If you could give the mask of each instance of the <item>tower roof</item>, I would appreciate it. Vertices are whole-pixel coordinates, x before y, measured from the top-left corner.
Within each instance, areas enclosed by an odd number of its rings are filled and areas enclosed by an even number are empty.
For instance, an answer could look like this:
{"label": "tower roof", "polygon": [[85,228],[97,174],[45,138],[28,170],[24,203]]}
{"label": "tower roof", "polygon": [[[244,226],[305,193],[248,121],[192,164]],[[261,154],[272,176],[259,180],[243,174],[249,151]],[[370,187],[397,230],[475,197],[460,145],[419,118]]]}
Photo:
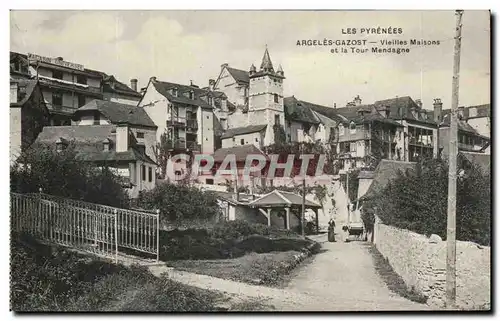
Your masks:
{"label": "tower roof", "polygon": [[262,62],[260,68],[261,70],[268,71],[274,71],[274,70],[269,53],[267,47],[267,45],[265,51],[263,58],[262,57]]}
{"label": "tower roof", "polygon": [[278,66],[277,73],[279,73],[283,74],[284,72],[282,68],[281,64]]}

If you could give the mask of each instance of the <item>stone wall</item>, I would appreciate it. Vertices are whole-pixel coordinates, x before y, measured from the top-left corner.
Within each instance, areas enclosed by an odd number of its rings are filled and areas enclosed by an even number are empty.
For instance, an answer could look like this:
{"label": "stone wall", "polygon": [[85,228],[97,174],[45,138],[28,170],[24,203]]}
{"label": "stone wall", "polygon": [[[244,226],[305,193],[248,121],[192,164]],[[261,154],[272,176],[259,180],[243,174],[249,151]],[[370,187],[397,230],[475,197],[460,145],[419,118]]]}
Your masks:
{"label": "stone wall", "polygon": [[[402,277],[409,289],[413,288],[419,293],[425,295],[428,299],[427,303],[432,306],[444,307],[445,302],[446,280],[446,242],[439,240],[433,244],[430,238],[413,232],[378,223],[375,227],[375,244],[380,253],[388,260],[394,271]],[[468,309],[490,306],[490,247],[483,247],[471,242],[457,241],[457,297],[456,301],[459,308]]]}

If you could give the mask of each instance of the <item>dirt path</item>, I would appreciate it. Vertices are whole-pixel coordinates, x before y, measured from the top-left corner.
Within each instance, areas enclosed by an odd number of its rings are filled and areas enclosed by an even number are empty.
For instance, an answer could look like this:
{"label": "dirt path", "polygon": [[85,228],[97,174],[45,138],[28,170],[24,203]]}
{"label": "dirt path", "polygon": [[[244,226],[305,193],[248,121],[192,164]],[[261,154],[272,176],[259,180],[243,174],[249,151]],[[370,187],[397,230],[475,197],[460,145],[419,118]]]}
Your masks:
{"label": "dirt path", "polygon": [[[412,302],[395,294],[390,291],[376,273],[371,256],[363,243],[332,243],[324,242],[323,247],[323,252],[316,255],[312,262],[299,268],[285,289],[280,289],[253,285],[202,275],[170,269],[164,266],[154,266],[150,267],[152,274],[159,275],[166,270],[172,279],[183,283],[202,288],[216,290],[240,297],[256,299],[268,305],[273,305],[277,311],[347,311],[400,310],[425,310],[429,308],[425,305]],[[318,241],[322,241],[321,236]]]}

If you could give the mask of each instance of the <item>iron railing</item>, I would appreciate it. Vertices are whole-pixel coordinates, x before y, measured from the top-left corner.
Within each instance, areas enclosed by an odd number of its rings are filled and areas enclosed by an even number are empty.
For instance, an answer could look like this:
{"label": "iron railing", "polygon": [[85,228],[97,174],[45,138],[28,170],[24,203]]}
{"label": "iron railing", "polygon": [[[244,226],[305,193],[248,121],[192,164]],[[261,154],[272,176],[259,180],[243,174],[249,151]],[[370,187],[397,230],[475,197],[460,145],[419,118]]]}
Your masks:
{"label": "iron railing", "polygon": [[116,259],[119,252],[128,252],[132,250],[154,255],[159,261],[159,212],[154,213],[142,211],[123,209],[40,193],[28,194],[11,193],[11,219],[14,231],[21,232],[26,232],[34,236],[56,244],[65,245],[108,256],[114,253]]}

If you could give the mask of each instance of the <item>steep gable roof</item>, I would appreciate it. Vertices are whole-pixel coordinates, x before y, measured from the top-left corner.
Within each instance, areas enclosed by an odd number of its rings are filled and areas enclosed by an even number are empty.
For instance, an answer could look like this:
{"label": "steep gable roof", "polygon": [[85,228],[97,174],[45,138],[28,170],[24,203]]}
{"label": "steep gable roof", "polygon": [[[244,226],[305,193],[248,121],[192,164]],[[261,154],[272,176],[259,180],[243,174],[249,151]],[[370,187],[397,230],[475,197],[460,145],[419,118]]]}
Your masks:
{"label": "steep gable roof", "polygon": [[136,98],[140,98],[142,97],[141,93],[138,92],[134,90],[125,84],[119,81],[112,75],[107,75],[106,73],[102,72],[101,73],[103,77],[103,91],[106,92],[117,93],[119,94],[131,96]]}
{"label": "steep gable roof", "polygon": [[436,125],[432,117],[429,116],[427,110],[421,109],[416,103],[410,96],[404,96],[377,101],[373,104],[377,107],[384,106],[390,107],[390,113],[389,118],[401,120],[400,119],[412,120],[427,123],[432,125]]}
{"label": "steep gable roof", "polygon": [[31,97],[35,89],[38,84],[37,80],[29,79],[17,78],[13,78],[9,81],[12,83],[17,83],[19,89],[17,90],[21,89],[24,90],[24,94],[25,94],[23,98],[17,102],[13,103],[10,103],[10,106],[15,107],[23,106]]}
{"label": "steep gable roof", "polygon": [[57,142],[73,143],[77,146],[76,150],[80,159],[87,161],[99,162],[110,161],[128,161],[141,160],[150,163],[155,164],[153,160],[142,151],[137,149],[131,136],[131,145],[127,151],[121,152],[117,152],[114,150],[104,151],[104,143],[108,142],[112,144],[116,144],[116,125],[89,125],[87,126],[50,126],[44,127],[42,131],[38,136],[35,142],[34,146],[39,145],[53,145]]}
{"label": "steep gable roof", "polygon": [[[210,91],[202,89],[192,86],[155,80],[151,81],[151,82],[156,90],[170,101],[175,103],[179,103],[188,105],[197,106],[207,109],[213,109],[214,107],[205,100],[208,95],[215,96]],[[193,99],[184,96],[185,93],[188,93],[192,91],[193,93]],[[178,95],[176,96],[173,95],[171,90],[172,90],[177,87]]]}
{"label": "steep gable roof", "polygon": [[143,108],[109,101],[99,100],[96,99],[81,107],[75,112],[75,116],[84,111],[91,111],[96,110],[100,112],[111,121],[110,122],[115,124],[124,123],[141,126],[156,128],[158,128]]}
{"label": "steep gable roof", "polygon": [[234,68],[227,66],[226,69],[235,80],[238,84],[248,85],[249,81],[249,74],[247,71],[239,69]]}
{"label": "steep gable roof", "polygon": [[286,120],[288,120],[305,123],[316,124],[320,124],[320,119],[318,118],[310,107],[310,103],[304,101],[298,100],[294,96],[284,98],[284,104],[285,114]]}
{"label": "steep gable roof", "polygon": [[268,126],[264,124],[265,125],[253,125],[242,127],[231,128],[226,131],[222,136],[223,139],[228,138],[229,138],[240,135],[253,133],[262,131],[263,130]]}

